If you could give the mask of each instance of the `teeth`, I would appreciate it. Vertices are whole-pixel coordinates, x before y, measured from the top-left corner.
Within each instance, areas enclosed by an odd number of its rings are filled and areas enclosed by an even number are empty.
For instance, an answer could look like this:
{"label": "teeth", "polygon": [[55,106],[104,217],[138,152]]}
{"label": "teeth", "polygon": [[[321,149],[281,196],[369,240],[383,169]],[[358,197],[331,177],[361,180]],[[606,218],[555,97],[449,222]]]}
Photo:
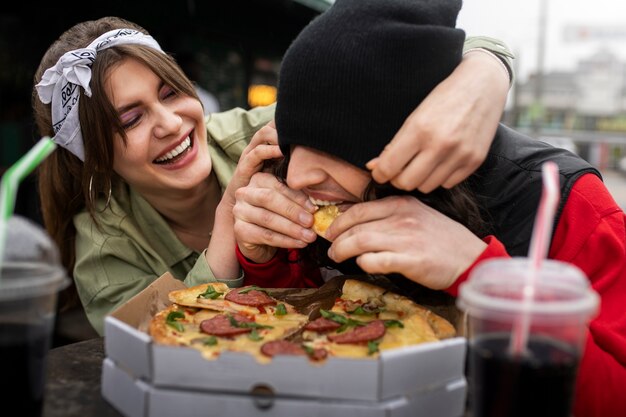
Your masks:
{"label": "teeth", "polygon": [[170,160],[189,148],[191,141],[189,137],[187,137],[182,143],[172,150],[170,151],[162,157],[156,159],[156,162],[162,162]]}
{"label": "teeth", "polygon": [[309,200],[314,204],[318,206],[336,205],[337,204],[341,203],[341,201],[328,201],[315,199],[311,197],[309,197]]}

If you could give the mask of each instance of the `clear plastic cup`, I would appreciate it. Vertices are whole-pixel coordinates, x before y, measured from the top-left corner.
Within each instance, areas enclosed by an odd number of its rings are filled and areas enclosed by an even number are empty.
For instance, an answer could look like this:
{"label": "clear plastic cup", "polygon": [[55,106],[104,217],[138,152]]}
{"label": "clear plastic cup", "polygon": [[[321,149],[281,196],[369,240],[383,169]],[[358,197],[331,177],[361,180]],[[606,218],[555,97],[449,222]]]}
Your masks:
{"label": "clear plastic cup", "polygon": [[0,378],[0,391],[5,399],[19,409],[20,416],[41,416],[44,395],[46,358],[51,343],[54,325],[58,292],[70,283],[66,273],[59,263],[56,249],[48,237],[39,226],[22,218],[14,217],[9,220],[7,230],[7,249],[0,267],[0,357],[2,361],[2,378]]}
{"label": "clear plastic cup", "polygon": [[[588,321],[597,313],[599,299],[583,272],[573,265],[553,260],[544,260],[535,278],[535,295],[531,304],[524,300],[524,289],[531,271],[531,260],[527,258],[501,258],[484,262],[474,269],[467,282],[460,286],[457,306],[467,314],[466,330],[469,344],[467,366],[469,405],[472,417],[495,416],[533,416],[568,417],[571,412],[576,376],[586,337]],[[527,343],[521,353],[511,350],[511,339],[513,332],[520,331],[521,318],[524,313],[530,320]]]}

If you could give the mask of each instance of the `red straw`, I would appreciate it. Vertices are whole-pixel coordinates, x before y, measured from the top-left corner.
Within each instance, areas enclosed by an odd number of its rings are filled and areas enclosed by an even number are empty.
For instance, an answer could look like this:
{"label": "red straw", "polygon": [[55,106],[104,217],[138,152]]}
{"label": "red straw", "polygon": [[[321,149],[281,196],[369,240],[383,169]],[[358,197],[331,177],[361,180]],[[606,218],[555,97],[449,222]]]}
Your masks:
{"label": "red straw", "polygon": [[542,181],[543,185],[541,198],[533,229],[529,252],[531,267],[528,278],[523,290],[523,308],[519,320],[515,322],[509,351],[514,355],[520,355],[526,351],[530,325],[530,310],[534,298],[537,275],[541,267],[542,260],[547,257],[549,248],[550,238],[553,226],[556,209],[560,198],[559,175],[557,164],[549,161],[542,164]]}

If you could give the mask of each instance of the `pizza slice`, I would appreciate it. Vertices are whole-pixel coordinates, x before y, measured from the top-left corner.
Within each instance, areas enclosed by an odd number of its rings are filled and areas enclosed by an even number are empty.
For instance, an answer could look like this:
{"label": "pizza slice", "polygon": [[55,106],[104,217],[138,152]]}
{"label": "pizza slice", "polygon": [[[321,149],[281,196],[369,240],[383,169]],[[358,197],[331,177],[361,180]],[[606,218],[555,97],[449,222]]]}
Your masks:
{"label": "pizza slice", "polygon": [[455,332],[454,327],[445,319],[406,297],[389,292],[382,288],[362,281],[349,279],[343,285],[341,297],[337,299],[330,310],[320,310],[321,317],[306,324],[302,335],[305,345],[312,349],[325,349],[329,356],[361,358],[375,357],[378,351],[434,341],[454,336]]}
{"label": "pizza slice", "polygon": [[295,308],[289,304],[281,301],[272,296],[270,292],[256,286],[248,286],[240,288],[229,288],[226,284],[220,283],[209,283],[170,292],[168,296],[170,301],[173,303],[184,306],[201,308],[233,313],[241,313],[249,315],[266,314],[272,315],[277,311],[291,314],[296,312]]}

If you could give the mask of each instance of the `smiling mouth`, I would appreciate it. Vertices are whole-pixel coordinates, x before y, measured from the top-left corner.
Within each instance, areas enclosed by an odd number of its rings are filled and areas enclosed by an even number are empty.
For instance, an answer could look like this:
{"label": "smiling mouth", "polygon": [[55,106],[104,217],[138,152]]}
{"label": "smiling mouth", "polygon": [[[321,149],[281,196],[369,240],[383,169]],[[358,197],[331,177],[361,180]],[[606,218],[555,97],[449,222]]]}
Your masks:
{"label": "smiling mouth", "polygon": [[153,163],[158,164],[169,164],[174,163],[180,159],[189,152],[192,148],[193,143],[190,135],[179,145],[175,148],[168,152],[164,155],[154,160]]}

